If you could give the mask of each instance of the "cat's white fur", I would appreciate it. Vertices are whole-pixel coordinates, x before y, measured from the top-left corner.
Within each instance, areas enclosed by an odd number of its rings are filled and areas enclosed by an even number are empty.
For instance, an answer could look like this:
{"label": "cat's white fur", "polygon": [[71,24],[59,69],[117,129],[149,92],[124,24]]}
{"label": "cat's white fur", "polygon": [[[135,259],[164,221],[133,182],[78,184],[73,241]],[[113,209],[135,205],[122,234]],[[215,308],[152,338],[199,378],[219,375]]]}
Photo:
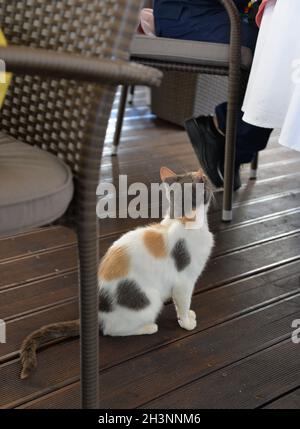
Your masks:
{"label": "cat's white fur", "polygon": [[[103,335],[118,336],[149,334],[157,332],[158,328],[156,321],[158,315],[165,301],[172,298],[176,308],[179,326],[187,330],[193,330],[197,325],[195,313],[190,308],[192,295],[196,281],[206,265],[214,243],[213,236],[208,227],[207,218],[200,229],[187,229],[181,221],[176,219],[171,219],[167,216],[161,223],[166,227],[158,230],[163,234],[168,254],[172,251],[175,244],[179,239],[185,239],[191,259],[190,264],[181,272],[177,271],[172,257],[158,259],[151,255],[145,247],[142,238],[145,228],[138,228],[125,234],[115,242],[112,246],[125,246],[130,258],[130,279],[135,280],[150,301],[150,305],[144,309],[136,311],[116,305],[113,312],[99,312],[99,320],[103,328]],[[119,279],[108,282],[99,282],[99,287],[107,290],[114,296]],[[207,217],[207,207],[205,207],[205,217]]]}

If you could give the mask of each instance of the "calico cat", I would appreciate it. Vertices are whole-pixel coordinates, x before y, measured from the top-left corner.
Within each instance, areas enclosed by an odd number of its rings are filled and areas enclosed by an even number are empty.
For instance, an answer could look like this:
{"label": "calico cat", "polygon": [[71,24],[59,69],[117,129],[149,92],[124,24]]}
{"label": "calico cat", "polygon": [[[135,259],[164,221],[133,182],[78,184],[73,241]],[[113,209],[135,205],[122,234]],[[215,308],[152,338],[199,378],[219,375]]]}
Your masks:
{"label": "calico cat", "polygon": [[[169,189],[167,193],[170,205],[168,213],[161,222],[127,232],[111,245],[100,264],[98,272],[99,288],[99,324],[104,335],[115,336],[124,336],[150,334],[156,333],[158,329],[156,320],[166,301],[172,298],[174,302],[180,327],[187,330],[193,330],[197,325],[195,312],[190,309],[192,295],[195,283],[207,263],[214,243],[213,236],[209,230],[207,222],[207,212],[212,193],[209,182],[202,171],[178,175],[166,167],[162,167],[160,173],[162,181],[167,184],[179,183],[182,187],[184,193],[184,183],[190,183],[192,191],[191,213],[184,213],[177,217],[175,215],[174,199]],[[21,378],[26,378],[29,374],[30,370],[37,365],[36,350],[38,346],[55,338],[79,336],[79,320],[47,325],[34,332],[25,339],[22,345],[20,354],[22,367]],[[198,229],[190,229],[185,226],[189,219],[194,219],[196,211],[195,184],[203,182],[204,190],[204,221]]]}

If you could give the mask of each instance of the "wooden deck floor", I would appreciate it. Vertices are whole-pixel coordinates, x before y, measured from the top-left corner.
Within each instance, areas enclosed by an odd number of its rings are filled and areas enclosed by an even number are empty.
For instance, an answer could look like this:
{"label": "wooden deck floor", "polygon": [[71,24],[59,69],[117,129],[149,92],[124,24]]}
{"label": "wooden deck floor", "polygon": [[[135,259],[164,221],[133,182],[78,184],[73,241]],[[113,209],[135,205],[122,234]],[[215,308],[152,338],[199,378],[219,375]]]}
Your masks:
{"label": "wooden deck floor", "polygon": [[[300,346],[291,341],[292,321],[300,318],[300,154],[279,146],[274,134],[267,149],[261,154],[259,176],[256,183],[247,181],[248,167],[243,170],[243,187],[235,194],[234,219],[230,225],[220,222],[221,193],[216,193],[216,201],[210,212],[210,224],[216,238],[216,245],[212,259],[196,287],[192,306],[198,317],[198,328],[192,332],[181,330],[177,325],[172,304],[166,305],[159,322],[160,331],[154,336],[123,338],[100,338],[100,408],[281,408],[300,408]],[[73,232],[63,227],[53,226],[0,240],[0,318],[7,322],[7,344],[0,344],[0,408],[75,408],[79,406],[79,347],[77,338],[44,348],[39,354],[39,367],[29,380],[19,380],[18,350],[23,337],[43,324],[77,318],[76,240]],[[115,180],[119,174],[128,174],[130,182],[141,181],[147,184],[158,179],[159,167],[164,164],[177,171],[197,169],[198,164],[184,132],[180,128],[154,119],[145,105],[143,91],[136,92],[135,107],[128,108],[119,157],[111,160],[106,150],[102,165],[102,180]],[[101,223],[101,254],[123,232],[146,221],[110,220]],[[106,140],[111,141],[114,119]]]}

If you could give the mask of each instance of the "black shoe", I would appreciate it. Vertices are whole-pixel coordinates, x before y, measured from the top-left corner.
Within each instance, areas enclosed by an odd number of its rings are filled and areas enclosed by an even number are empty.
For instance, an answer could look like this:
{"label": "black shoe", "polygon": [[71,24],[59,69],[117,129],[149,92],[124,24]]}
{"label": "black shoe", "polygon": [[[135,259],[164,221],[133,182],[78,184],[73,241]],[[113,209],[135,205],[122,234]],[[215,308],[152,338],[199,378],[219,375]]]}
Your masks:
{"label": "black shoe", "polygon": [[[225,145],[225,137],[220,134],[216,129],[211,116],[200,116],[197,118],[192,118],[186,121],[185,122],[185,128],[201,166],[214,186],[218,188],[223,187],[224,184],[223,179],[224,151]],[[235,172],[234,183],[234,190],[238,190],[241,185],[241,182],[239,172],[239,168],[237,168]]]}

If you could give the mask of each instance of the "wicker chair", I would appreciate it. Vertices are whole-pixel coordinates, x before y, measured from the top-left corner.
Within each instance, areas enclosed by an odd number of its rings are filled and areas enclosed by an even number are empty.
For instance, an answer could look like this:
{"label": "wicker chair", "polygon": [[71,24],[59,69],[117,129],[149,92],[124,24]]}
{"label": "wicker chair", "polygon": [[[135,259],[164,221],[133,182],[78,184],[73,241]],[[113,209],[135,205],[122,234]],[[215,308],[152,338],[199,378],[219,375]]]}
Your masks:
{"label": "wicker chair", "polygon": [[[252,61],[252,55],[250,49],[241,46],[240,25],[240,15],[232,0],[219,0],[225,8],[230,18],[231,30],[230,45],[163,38],[154,38],[138,35],[134,37],[131,49],[131,59],[145,65],[150,65],[164,71],[174,71],[188,73],[194,73],[211,75],[228,76],[228,108],[226,132],[224,186],[222,220],[231,222],[232,216],[233,178],[235,155],[235,144],[238,107],[245,90]],[[125,85],[122,90],[112,151],[112,155],[116,155],[120,139],[122,125],[126,103],[128,89]],[[258,160],[257,154],[251,165],[251,178],[255,178]]]}
{"label": "wicker chair", "polygon": [[[160,83],[161,72],[143,66],[128,63],[128,53],[132,35],[135,29],[140,5],[140,0],[95,0],[89,3],[78,0],[30,0],[0,0],[0,25],[9,43],[8,48],[0,47],[0,58],[6,62],[7,70],[13,72],[13,78],[1,112],[1,139],[7,142],[22,143],[30,150],[33,145],[37,156],[45,154],[65,165],[72,172],[75,191],[70,210],[65,217],[66,222],[75,221],[79,244],[81,341],[81,399],[83,408],[98,408],[98,330],[97,309],[98,222],[96,216],[96,187],[98,182],[103,141],[117,84],[131,84],[156,85]],[[24,186],[27,177],[20,177],[20,186]],[[3,147],[0,140],[0,158]],[[19,201],[19,209],[23,207],[23,202]],[[37,223],[43,219],[34,219]]]}

